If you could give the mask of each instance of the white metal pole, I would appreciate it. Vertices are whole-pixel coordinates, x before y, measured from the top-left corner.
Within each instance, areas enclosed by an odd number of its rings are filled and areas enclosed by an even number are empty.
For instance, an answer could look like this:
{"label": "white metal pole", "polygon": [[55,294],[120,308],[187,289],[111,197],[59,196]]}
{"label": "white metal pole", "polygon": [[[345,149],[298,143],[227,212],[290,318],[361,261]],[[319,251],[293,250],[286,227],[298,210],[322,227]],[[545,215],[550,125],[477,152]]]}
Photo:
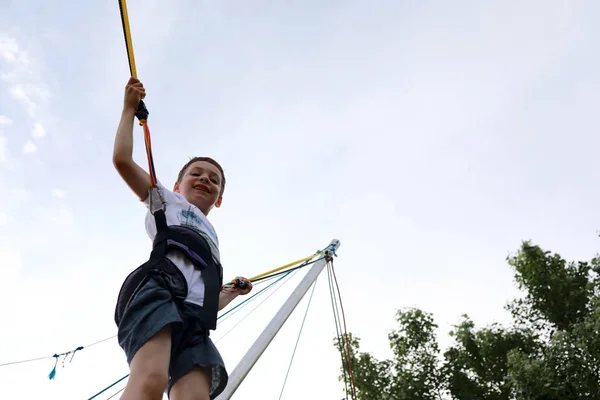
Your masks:
{"label": "white metal pole", "polygon": [[[225,389],[215,400],[229,400],[244,379],[286,321],[326,265],[327,261],[323,259],[315,263],[279,310],[229,376],[228,383]],[[333,239],[326,251],[335,251],[340,245],[339,240]]]}

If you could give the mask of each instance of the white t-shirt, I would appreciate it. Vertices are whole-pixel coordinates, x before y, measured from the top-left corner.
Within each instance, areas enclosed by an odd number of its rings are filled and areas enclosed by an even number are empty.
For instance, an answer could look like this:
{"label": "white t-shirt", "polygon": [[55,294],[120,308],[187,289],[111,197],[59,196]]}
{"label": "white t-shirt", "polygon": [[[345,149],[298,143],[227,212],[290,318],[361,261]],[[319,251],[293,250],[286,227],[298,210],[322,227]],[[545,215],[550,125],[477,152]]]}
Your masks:
{"label": "white t-shirt", "polygon": [[[218,237],[212,225],[200,209],[187,201],[183,195],[167,189],[159,182],[157,187],[165,202],[165,214],[168,225],[179,225],[194,230],[206,239],[215,261],[220,264],[220,255],[218,247]],[[166,256],[179,268],[185,277],[188,287],[188,293],[186,301],[203,306],[204,294],[204,283],[201,272],[182,251],[174,249],[168,252]],[[145,219],[146,232],[152,241],[157,233],[155,221],[151,212],[160,209],[161,201],[156,190],[154,189],[144,202],[148,210]],[[153,203],[150,210],[150,199]]]}

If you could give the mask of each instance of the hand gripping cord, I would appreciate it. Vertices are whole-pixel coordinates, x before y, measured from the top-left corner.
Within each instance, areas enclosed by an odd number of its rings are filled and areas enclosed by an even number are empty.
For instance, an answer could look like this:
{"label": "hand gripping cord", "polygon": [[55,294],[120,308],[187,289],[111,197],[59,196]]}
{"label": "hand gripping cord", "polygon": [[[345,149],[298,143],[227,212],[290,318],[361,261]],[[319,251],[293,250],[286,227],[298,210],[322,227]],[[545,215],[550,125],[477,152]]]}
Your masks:
{"label": "hand gripping cord", "polygon": [[[138,119],[139,123],[142,127],[144,132],[144,136],[150,179],[151,188],[156,188],[157,181],[152,153],[150,131],[147,123],[149,112],[143,100],[141,100],[136,111],[135,115]],[[119,4],[120,12],[129,64],[129,67],[131,76],[137,79],[137,74],[134,55],[129,22],[127,9],[126,0],[118,0]]]}

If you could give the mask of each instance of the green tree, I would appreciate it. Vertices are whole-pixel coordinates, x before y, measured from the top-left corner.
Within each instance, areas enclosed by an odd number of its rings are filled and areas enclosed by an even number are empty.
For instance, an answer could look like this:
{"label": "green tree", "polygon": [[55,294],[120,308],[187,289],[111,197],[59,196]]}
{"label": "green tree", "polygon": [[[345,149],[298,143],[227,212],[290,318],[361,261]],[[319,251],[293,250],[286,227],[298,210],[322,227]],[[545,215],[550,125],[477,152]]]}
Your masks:
{"label": "green tree", "polygon": [[[388,337],[394,356],[392,360],[379,361],[369,353],[360,352],[359,339],[349,333],[349,340],[352,369],[358,400],[443,400],[443,390],[441,370],[439,364],[439,350],[435,334],[436,326],[432,316],[417,309],[405,309],[397,311],[396,318],[400,328],[391,332]],[[335,343],[339,350],[343,352],[343,345],[335,338]],[[348,386],[347,393],[350,398],[353,392]],[[342,370],[343,373],[349,369],[345,366]],[[344,379],[343,374],[340,379]]]}
{"label": "green tree", "polygon": [[598,273],[600,269],[600,261],[597,257],[588,262],[568,263],[557,254],[552,254],[526,241],[515,257],[509,257],[508,261],[516,272],[515,277],[520,288],[525,291],[526,295],[509,306],[516,320],[523,324],[528,323],[539,327],[546,335],[539,335],[543,345],[538,353],[525,354],[519,349],[514,349],[508,361],[511,383],[519,400],[549,399],[600,399],[600,289]]}
{"label": "green tree", "polygon": [[496,324],[476,330],[473,322],[465,315],[462,320],[450,333],[455,342],[444,354],[445,361],[444,370],[447,387],[453,398],[463,400],[477,399],[504,400],[512,399],[513,392],[508,374],[508,359],[512,350],[518,349],[525,354],[532,354],[538,347],[534,336],[529,330],[511,329],[506,329]]}
{"label": "green tree", "polygon": [[515,255],[507,258],[508,265],[515,271],[515,282],[524,295],[506,305],[513,318],[511,326],[505,327],[495,324],[477,329],[466,314],[450,333],[454,343],[441,355],[435,335],[436,325],[432,315],[417,309],[399,310],[395,316],[399,328],[389,334],[388,338],[394,357],[389,360],[378,360],[368,353],[360,352],[359,339],[351,334],[349,345],[357,392],[359,400],[433,399],[482,400],[527,400],[600,399],[600,258],[595,258],[588,262],[567,262],[558,254],[553,254],[525,241]]}
{"label": "green tree", "polygon": [[344,390],[350,398],[353,392],[349,384],[350,374],[353,378],[357,393],[359,399],[368,400],[372,399],[389,400],[394,399],[393,394],[393,386],[392,361],[388,360],[379,361],[373,357],[370,353],[360,352],[360,339],[355,337],[350,333],[348,339],[351,363],[350,368],[346,360],[346,351],[341,340],[334,339],[336,346],[342,355],[342,374],[339,379],[344,381]]}
{"label": "green tree", "polygon": [[[515,279],[519,288],[525,292],[525,298],[514,301],[508,308],[513,312],[513,316],[519,323],[532,325],[539,329],[547,327],[551,334],[560,330],[568,330],[576,323],[587,316],[591,309],[591,299],[594,293],[594,282],[590,281],[592,266],[589,262],[568,263],[557,254],[553,254],[525,241],[516,255],[508,258],[508,264],[515,270]],[[598,263],[595,259],[591,263]]]}

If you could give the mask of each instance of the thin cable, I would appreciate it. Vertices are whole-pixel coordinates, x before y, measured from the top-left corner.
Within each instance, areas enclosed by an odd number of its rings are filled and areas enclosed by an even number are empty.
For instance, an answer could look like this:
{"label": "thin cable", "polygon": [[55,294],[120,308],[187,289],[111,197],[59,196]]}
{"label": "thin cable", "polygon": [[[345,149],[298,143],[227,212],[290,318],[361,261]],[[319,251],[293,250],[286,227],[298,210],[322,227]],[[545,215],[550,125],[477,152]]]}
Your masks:
{"label": "thin cable", "polygon": [[[344,376],[346,388],[346,399],[348,398],[348,394],[353,394],[351,390],[347,389],[352,387],[352,381],[350,371],[350,358],[348,357],[349,353],[346,351],[347,347],[347,337],[343,333],[343,328],[340,315],[340,307],[338,304],[334,282],[333,273],[331,267],[331,263],[328,263],[328,270],[331,281],[331,293],[334,306],[334,311],[336,322],[338,335],[338,340],[340,355],[342,359],[342,364],[344,371]],[[353,400],[354,396],[352,396]]]}
{"label": "thin cable", "polygon": [[262,284],[269,282],[269,281],[274,279],[278,277],[279,275],[280,274],[275,274],[267,277],[266,279],[258,281],[259,282],[252,282],[253,286],[254,287],[255,287]]}
{"label": "thin cable", "polygon": [[282,271],[274,273],[270,275],[265,276],[258,278],[251,282],[254,284],[255,282],[257,283],[263,280],[269,279],[276,276],[287,273],[288,272],[297,270],[304,267],[315,263],[323,259],[325,257],[322,257],[315,260],[308,261],[298,266]]}
{"label": "thin cable", "polygon": [[341,294],[339,288],[335,271],[333,264],[333,261],[330,261],[332,273],[340,302],[340,308],[342,313],[342,317],[344,326],[344,331],[348,361],[348,364],[351,381],[351,385],[353,392],[353,396],[355,400],[357,399],[357,397],[352,368],[351,356],[349,347],[347,330],[344,310],[342,302]]}
{"label": "thin cable", "polygon": [[45,356],[47,357],[42,357],[30,359],[23,360],[11,362],[0,364],[0,367],[18,364],[22,363],[26,363],[31,362],[43,360],[54,358],[54,356]]}
{"label": "thin cable", "polygon": [[125,387],[121,389],[106,399],[107,400],[109,400],[113,398],[120,393],[124,391]]}
{"label": "thin cable", "polygon": [[278,279],[256,293],[254,295],[238,304],[226,312],[222,314],[217,317],[217,321],[223,318],[228,315],[232,315],[240,309],[244,307],[248,303],[267,290],[278,282],[282,279],[285,278],[285,275]]}
{"label": "thin cable", "polygon": [[[69,355],[75,352],[72,350],[65,352],[49,356],[35,358],[16,361],[0,364],[0,367],[19,364],[24,363],[32,362],[49,359]],[[114,334],[113,336],[106,338],[85,346],[78,347],[79,351],[83,350],[117,337]]]}
{"label": "thin cable", "polygon": [[88,348],[104,342],[117,337],[117,335],[113,335],[113,336],[103,339],[86,346],[84,346],[84,348]]}
{"label": "thin cable", "polygon": [[[218,339],[215,341],[215,345],[216,344],[220,341],[235,328],[242,322],[254,311],[259,307],[269,298],[289,281],[296,271],[290,271],[289,274],[291,274],[280,286],[275,289],[265,298],[255,307],[239,321],[231,328],[224,334]],[[285,278],[285,276],[278,280],[278,281],[284,278]]]}
{"label": "thin cable", "polygon": [[335,300],[333,281],[331,273],[331,269],[329,264],[329,262],[327,266],[328,282],[329,286],[331,303],[336,331],[336,336],[339,353],[341,358],[342,368],[344,383],[346,400],[348,399],[348,380],[347,361],[344,354],[343,349],[343,339],[340,333],[340,324],[338,312],[337,307],[337,303]]}
{"label": "thin cable", "polygon": [[308,312],[317,283],[317,281],[313,282],[313,287],[308,302],[298,335],[294,348],[286,374],[282,388],[280,393],[279,400],[281,400],[284,390],[291,368],[300,339]]}
{"label": "thin cable", "polygon": [[310,256],[304,258],[287,264],[274,269],[255,276],[254,276],[248,279],[253,282],[260,278],[264,276],[271,275],[276,272],[288,269],[289,268],[301,263],[305,263],[311,260],[322,252],[323,251],[317,251],[316,253]]}
{"label": "thin cable", "polygon": [[[231,315],[235,314],[238,310],[242,308],[249,302],[272,286],[284,277],[280,277],[278,280],[270,284],[259,292],[255,294],[249,298],[238,304],[223,314],[218,317],[217,320],[222,318],[229,314]],[[301,268],[314,263],[310,261],[299,266],[283,271],[272,274],[264,277],[265,281],[272,279],[280,275],[295,271]],[[263,277],[259,278],[263,280]],[[264,282],[258,282],[259,284]]]}
{"label": "thin cable", "polygon": [[[248,279],[251,282],[257,282],[262,278],[268,276],[274,276],[274,274],[281,271],[282,273],[288,270],[292,267],[298,264],[302,264],[298,267],[309,265],[309,263],[312,263],[311,260],[320,254],[324,252],[327,248],[323,250],[319,250],[314,254],[308,257],[298,260],[292,262],[252,277]],[[226,286],[233,286],[235,283],[235,279],[223,285]]]}

